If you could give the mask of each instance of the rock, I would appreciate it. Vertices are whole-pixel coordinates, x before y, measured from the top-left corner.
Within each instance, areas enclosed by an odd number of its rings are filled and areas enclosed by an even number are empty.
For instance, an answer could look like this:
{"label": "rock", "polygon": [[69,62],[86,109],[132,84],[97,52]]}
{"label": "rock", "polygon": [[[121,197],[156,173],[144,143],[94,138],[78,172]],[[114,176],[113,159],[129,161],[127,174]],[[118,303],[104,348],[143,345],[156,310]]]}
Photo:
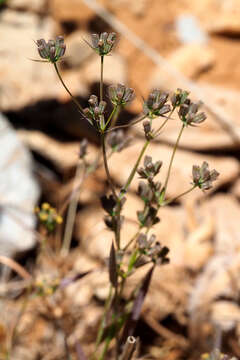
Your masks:
{"label": "rock", "polygon": [[[95,258],[103,260],[107,258],[109,254],[110,249],[113,238],[113,233],[107,230],[106,226],[102,218],[106,215],[100,204],[98,207],[94,206],[89,206],[78,215],[76,223],[75,236],[80,239],[84,249],[89,255]],[[135,233],[137,229],[136,214],[136,210],[142,208],[142,202],[134,195],[130,194],[124,207],[123,212],[125,219],[122,230],[122,245],[126,244],[126,243]]]}
{"label": "rock", "polygon": [[225,12],[221,14],[221,13],[213,18],[211,16],[209,23],[207,23],[206,27],[209,32],[215,34],[219,34],[233,36],[239,36],[240,32],[239,12],[233,11],[235,12]]}
{"label": "rock", "polygon": [[84,61],[94,54],[96,54],[91,47],[86,44],[85,40],[91,43],[90,34],[86,32],[82,31],[75,31],[66,38],[67,51],[67,55],[64,61],[69,67],[77,67],[81,65],[83,61]]}
{"label": "rock", "polygon": [[[203,161],[207,161],[209,163],[210,169],[215,168],[220,174],[219,179],[214,184],[213,190],[215,190],[219,187],[232,181],[238,176],[239,170],[239,165],[238,161],[230,157],[220,157],[198,154],[180,149],[178,149],[175,157],[168,187],[167,195],[171,198],[174,197],[190,188],[192,169],[192,164],[201,165]],[[137,142],[126,150],[119,153],[114,154],[109,161],[110,172],[115,181],[122,186],[126,181],[138,157],[145,141],[142,140]],[[166,176],[168,166],[172,152],[172,148],[166,145],[153,143],[147,148],[146,154],[152,156],[154,162],[155,161],[159,160],[163,161],[163,165],[158,179],[163,183]],[[192,197],[196,199],[205,196],[201,190],[196,189],[185,197],[185,199]],[[139,179],[137,175],[136,175],[131,188],[135,192],[137,189]],[[184,139],[185,134],[183,134]]]}
{"label": "rock", "polygon": [[45,8],[46,4],[46,0],[8,0],[8,7],[14,9],[21,10],[25,10],[37,12],[43,12]]}
{"label": "rock", "polygon": [[82,2],[79,2],[79,0],[68,0],[67,2],[64,0],[51,0],[49,3],[51,13],[54,19],[60,22],[66,22],[70,21],[81,22],[82,25],[87,23],[91,17],[95,15],[93,11],[86,5]]}
{"label": "rock", "polygon": [[1,173],[0,186],[1,206],[0,229],[0,254],[11,257],[21,252],[31,249],[36,244],[36,239],[34,234],[35,218],[33,211],[39,196],[39,188],[32,174],[32,165],[31,158],[29,153],[19,140],[15,132],[8,123],[7,119],[2,115],[0,115],[1,137],[0,136],[1,152],[0,165]]}
{"label": "rock", "polygon": [[[127,73],[126,64],[123,57],[121,55],[114,53],[111,54],[113,55],[104,57],[104,84],[110,84],[119,83],[126,84],[127,80]],[[100,78],[100,57],[96,55],[88,61],[84,67],[83,71],[86,81],[90,84],[95,82],[99,82]]]}
{"label": "rock", "polygon": [[196,17],[192,15],[187,15],[183,14],[179,16],[178,16],[176,20],[176,28],[177,36],[182,43],[185,44],[198,44],[202,45],[207,43],[208,41],[208,37],[207,35],[201,27]]}
{"label": "rock", "polygon": [[214,197],[199,208],[199,213],[204,214],[207,212],[212,214],[215,223],[214,250],[213,254],[203,270],[198,276],[192,289],[188,307],[196,328],[196,331],[201,322],[209,318],[209,312],[211,309],[211,321],[217,321],[219,326],[225,331],[227,326],[234,326],[234,314],[238,314],[237,319],[239,318],[239,309],[230,316],[223,321],[223,317],[219,311],[222,307],[218,304],[219,299],[228,298],[237,301],[240,287],[239,275],[240,267],[240,253],[239,228],[238,224],[240,215],[239,203],[233,196],[222,194]]}
{"label": "rock", "polygon": [[[34,40],[41,38],[51,39],[53,33],[54,23],[50,18],[44,18],[40,25],[38,16],[34,14],[21,12],[16,12],[12,10],[3,10],[0,14],[0,27],[1,57],[0,72],[1,76],[0,93],[0,105],[3,110],[12,109],[16,109],[36,100],[40,98],[44,98],[55,97],[59,87],[59,81],[51,64],[40,63],[29,60],[39,58]],[[7,38],[4,34],[8,34]]]}
{"label": "rock", "polygon": [[[205,45],[195,44],[186,44],[188,45],[183,45],[178,48],[172,53],[166,59],[171,66],[176,69],[184,75],[189,78],[193,78],[209,68],[214,64],[215,58],[214,54],[212,50],[209,46]],[[166,89],[166,87],[171,90],[175,89],[177,83],[177,87],[185,87],[178,84],[179,80],[178,78],[177,81],[174,73],[172,77],[164,68],[157,67],[151,76],[149,84],[150,88],[162,88]]]}

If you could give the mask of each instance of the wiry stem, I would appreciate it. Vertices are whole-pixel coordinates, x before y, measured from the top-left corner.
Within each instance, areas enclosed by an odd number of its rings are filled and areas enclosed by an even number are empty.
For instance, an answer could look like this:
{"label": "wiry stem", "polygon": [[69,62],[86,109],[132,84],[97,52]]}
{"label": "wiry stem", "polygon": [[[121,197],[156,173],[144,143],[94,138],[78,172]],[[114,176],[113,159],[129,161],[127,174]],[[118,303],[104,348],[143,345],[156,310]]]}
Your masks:
{"label": "wiry stem", "polygon": [[58,77],[62,84],[65,89],[70,96],[81,113],[83,113],[83,109],[81,105],[78,101],[72,94],[64,82],[61,76],[58,68],[56,62],[54,62],[54,67],[58,76]]}
{"label": "wiry stem", "polygon": [[181,197],[189,193],[198,186],[195,185],[195,183],[191,188],[182,193],[175,197],[164,202],[163,202],[161,206],[165,206],[168,205],[177,200]]}
{"label": "wiry stem", "polygon": [[104,100],[103,99],[103,70],[104,60],[104,56],[101,56],[101,68],[100,83],[100,101]]}
{"label": "wiry stem", "polygon": [[104,165],[108,181],[112,191],[114,197],[116,201],[118,201],[118,197],[113,183],[111,177],[108,166],[107,156],[106,152],[105,135],[104,133],[101,133],[101,141],[103,156]]}
{"label": "wiry stem", "polygon": [[165,183],[163,188],[164,190],[164,198],[166,193],[166,192],[170,175],[171,170],[173,163],[174,158],[179,142],[182,134],[185,127],[185,124],[183,124],[180,131],[175,144],[174,147],[170,161],[166,178]]}

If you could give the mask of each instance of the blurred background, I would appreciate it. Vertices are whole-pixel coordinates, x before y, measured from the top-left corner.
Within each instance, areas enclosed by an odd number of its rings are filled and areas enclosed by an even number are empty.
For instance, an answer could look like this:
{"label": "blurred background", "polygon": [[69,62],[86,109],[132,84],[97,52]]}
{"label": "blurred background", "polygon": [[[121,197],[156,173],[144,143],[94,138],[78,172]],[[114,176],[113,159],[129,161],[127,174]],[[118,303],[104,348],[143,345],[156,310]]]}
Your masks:
{"label": "blurred background", "polygon": [[[141,338],[141,356],[146,355],[154,359],[199,359],[203,353],[212,351],[216,347],[229,354],[240,357],[240,307],[240,237],[239,230],[240,208],[239,152],[240,146],[240,0],[0,0],[0,210],[0,262],[6,265],[6,258],[14,260],[32,275],[54,279],[85,271],[103,265],[109,251],[112,235],[106,231],[99,199],[107,189],[104,172],[101,167],[83,182],[79,198],[72,242],[71,256],[63,262],[60,258],[45,256],[38,258],[39,229],[32,209],[40,203],[47,202],[60,211],[72,192],[80,142],[84,137],[89,140],[88,160],[94,159],[99,149],[98,135],[79,114],[69,96],[61,85],[51,64],[38,62],[39,57],[35,43],[37,39],[52,39],[63,34],[67,48],[65,56],[59,66],[64,81],[85,108],[90,94],[97,94],[100,75],[99,58],[86,43],[90,38],[90,34],[113,31],[117,33],[117,44],[111,56],[106,57],[104,72],[104,87],[114,83],[122,83],[135,89],[137,99],[120,114],[118,124],[127,124],[141,112],[143,100],[154,87],[171,93],[178,88],[190,91],[192,100],[203,100],[208,119],[199,127],[186,129],[175,159],[167,196],[175,197],[190,185],[192,164],[200,165],[204,160],[219,172],[220,176],[213,189],[205,194],[198,190],[160,212],[161,221],[155,229],[160,242],[170,248],[171,265],[158,269],[146,300],[141,320],[136,333]],[[104,270],[69,286],[64,292],[53,297],[34,298],[29,301],[27,309],[21,310],[25,288],[15,284],[22,281],[20,273],[10,272],[8,264],[2,268],[1,294],[0,349],[4,355],[9,338],[8,328],[14,329],[17,323],[20,336],[12,341],[12,360],[67,359],[67,350],[75,360],[75,343],[80,340],[87,354],[91,353],[108,286],[108,276]],[[110,167],[114,182],[120,186],[126,178],[144,141],[140,124],[125,131],[134,138],[130,148],[110,158]],[[179,121],[171,121],[168,127],[149,150],[148,155],[167,164],[179,130]],[[125,214],[129,220],[123,230],[128,238],[136,229],[136,212],[142,206],[136,194],[137,178],[131,188]],[[55,238],[61,243],[60,229]]]}

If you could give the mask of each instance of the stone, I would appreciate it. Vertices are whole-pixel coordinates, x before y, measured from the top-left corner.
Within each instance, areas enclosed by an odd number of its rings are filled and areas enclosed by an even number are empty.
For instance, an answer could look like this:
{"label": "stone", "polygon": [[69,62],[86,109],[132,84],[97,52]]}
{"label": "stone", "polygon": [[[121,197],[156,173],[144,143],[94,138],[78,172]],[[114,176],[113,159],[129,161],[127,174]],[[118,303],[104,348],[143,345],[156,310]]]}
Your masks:
{"label": "stone", "polygon": [[[35,59],[39,60],[39,56],[34,41],[40,38],[52,38],[54,26],[54,22],[49,18],[44,18],[39,27],[39,19],[37,15],[29,13],[17,12],[7,9],[0,12],[0,31],[1,53],[0,73],[1,77],[0,92],[0,105],[3,110],[16,109],[43,98],[55,97],[59,87],[59,81],[51,64],[31,61],[31,59]],[[7,38],[4,34],[8,34]]]}
{"label": "stone", "polygon": [[[204,319],[209,319],[209,311],[211,311],[211,320],[216,321],[221,328],[225,330],[229,327],[233,327],[239,319],[239,307],[233,311],[232,315],[227,318],[223,319],[223,313],[229,313],[223,302],[219,303],[219,299],[229,298],[237,301],[240,287],[239,275],[240,267],[240,253],[239,228],[238,224],[240,215],[239,203],[234,197],[228,194],[220,194],[215,196],[209,201],[203,204],[198,210],[200,214],[211,213],[214,219],[215,225],[214,244],[213,253],[202,271],[197,277],[194,284],[189,298],[188,309],[193,319],[196,329]],[[231,313],[231,303],[228,302],[230,311]]]}
{"label": "stone", "polygon": [[46,0],[8,0],[8,7],[14,9],[21,10],[25,10],[37,12],[43,12],[46,5]]}
{"label": "stone", "polygon": [[1,148],[0,167],[1,171],[0,186],[1,205],[0,230],[0,255],[12,257],[30,249],[36,244],[36,237],[34,233],[35,221],[35,217],[33,211],[39,196],[40,191],[37,183],[33,176],[32,160],[28,151],[17,137],[16,133],[10,125],[5,117],[0,114],[0,119],[1,135],[0,140]]}
{"label": "stone", "polygon": [[219,34],[233,36],[239,36],[240,32],[240,27],[239,16],[240,12],[235,11],[233,12],[225,12],[214,17],[211,17],[209,22],[206,25],[206,29],[207,29],[209,33],[215,34]]}
{"label": "stone", "polygon": [[[189,78],[194,78],[202,72],[205,71],[213,65],[215,61],[214,51],[208,45],[192,44],[187,44],[179,47],[166,58],[166,61],[174,68],[184,75]],[[166,70],[157,66],[150,78],[149,85],[150,88],[167,88],[172,90],[175,88],[175,84],[179,82],[176,78],[174,72],[172,78]],[[178,84],[177,87],[183,87]]]}
{"label": "stone", "polygon": [[176,30],[178,39],[184,44],[205,44],[208,42],[208,38],[207,34],[201,27],[198,20],[195,16],[191,15],[181,14],[181,15],[177,17],[175,27],[176,25]]}
{"label": "stone", "polygon": [[93,11],[86,5],[81,1],[77,0],[67,0],[69,1],[61,0],[51,0],[49,3],[51,13],[54,19],[60,22],[66,22],[70,21],[79,22],[87,24],[90,18],[94,16],[95,15]]}

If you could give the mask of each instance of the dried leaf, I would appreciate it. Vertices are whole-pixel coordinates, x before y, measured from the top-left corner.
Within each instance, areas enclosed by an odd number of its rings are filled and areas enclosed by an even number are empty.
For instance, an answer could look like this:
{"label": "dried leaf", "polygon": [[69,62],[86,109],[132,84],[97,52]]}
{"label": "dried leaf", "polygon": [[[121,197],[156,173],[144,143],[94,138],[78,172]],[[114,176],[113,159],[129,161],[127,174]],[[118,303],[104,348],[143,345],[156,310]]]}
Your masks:
{"label": "dried leaf", "polygon": [[112,242],[111,251],[110,249],[109,266],[109,277],[110,281],[114,287],[117,287],[117,277],[118,279],[117,270],[116,255],[114,245]]}

